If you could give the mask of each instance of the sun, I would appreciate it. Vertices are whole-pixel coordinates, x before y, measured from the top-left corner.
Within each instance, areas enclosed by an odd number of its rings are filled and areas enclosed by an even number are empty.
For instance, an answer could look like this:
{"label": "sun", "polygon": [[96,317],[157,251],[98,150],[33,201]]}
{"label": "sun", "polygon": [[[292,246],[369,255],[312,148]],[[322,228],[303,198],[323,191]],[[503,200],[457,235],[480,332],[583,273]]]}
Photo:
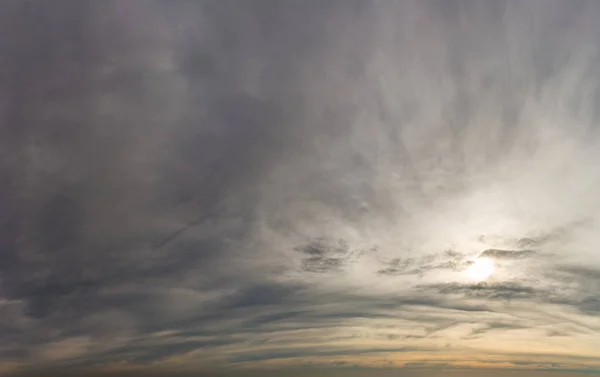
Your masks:
{"label": "sun", "polygon": [[493,259],[489,258],[478,258],[473,261],[471,265],[467,268],[466,272],[470,279],[480,282],[485,280],[493,274],[495,270],[495,264]]}

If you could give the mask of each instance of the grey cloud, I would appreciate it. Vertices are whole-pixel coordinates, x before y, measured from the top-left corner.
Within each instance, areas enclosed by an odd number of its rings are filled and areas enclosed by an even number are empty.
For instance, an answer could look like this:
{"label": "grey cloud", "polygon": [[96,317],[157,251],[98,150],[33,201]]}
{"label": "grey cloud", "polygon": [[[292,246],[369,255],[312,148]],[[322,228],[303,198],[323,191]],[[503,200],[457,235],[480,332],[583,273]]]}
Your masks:
{"label": "grey cloud", "polygon": [[493,249],[489,249],[484,251],[481,255],[483,257],[491,257],[501,259],[521,259],[529,257],[536,252],[532,250],[505,250]]}
{"label": "grey cloud", "polygon": [[482,298],[496,300],[529,299],[540,296],[543,292],[538,292],[535,288],[515,283],[489,284],[485,283],[466,285],[452,283],[440,285],[425,287],[426,289],[430,289],[438,292],[442,294],[457,294],[475,298]]}
{"label": "grey cloud", "polygon": [[410,369],[413,368],[429,368],[433,367],[433,369],[442,368],[447,368],[451,366],[447,363],[440,362],[434,363],[432,366],[430,363],[420,362],[409,362],[404,364],[404,368]]}
{"label": "grey cloud", "polygon": [[296,293],[300,290],[300,287],[276,285],[274,284],[269,285],[265,284],[263,285],[253,286],[243,289],[234,296],[227,304],[228,307],[232,309],[244,307],[248,307],[274,305],[289,303],[293,302],[297,297]]}
{"label": "grey cloud", "polygon": [[567,274],[564,278],[575,278],[583,282],[591,284],[598,283],[600,279],[600,269],[596,269],[587,267],[579,266],[561,266],[555,270],[555,272]]}
{"label": "grey cloud", "polygon": [[394,258],[388,262],[383,262],[386,267],[376,271],[381,275],[393,276],[412,275],[422,275],[426,272],[441,270],[459,271],[473,262],[467,260],[467,255],[450,249],[440,253],[430,254],[426,254],[418,258]]}
{"label": "grey cloud", "polygon": [[307,314],[306,311],[291,311],[287,312],[278,312],[277,313],[260,315],[255,318],[249,319],[244,326],[251,328],[268,324],[283,322],[296,319],[302,319],[303,315]]}
{"label": "grey cloud", "polygon": [[477,323],[483,327],[479,328],[473,329],[470,334],[465,337],[465,339],[469,339],[478,338],[482,336],[491,331],[502,330],[507,330],[524,329],[528,327],[520,324],[512,323],[496,323],[490,322],[492,323]]}
{"label": "grey cloud", "polygon": [[337,240],[337,242],[333,242],[323,239],[316,239],[305,245],[297,247],[293,250],[306,255],[302,262],[302,269],[308,272],[319,273],[332,272],[340,269],[352,262],[356,262],[364,252],[377,252],[375,247],[370,250],[352,250],[347,242],[343,240]]}
{"label": "grey cloud", "polygon": [[386,275],[395,275],[410,274],[418,272],[414,270],[409,270],[409,268],[413,262],[411,259],[407,259],[403,260],[399,258],[396,258],[389,262],[388,267],[385,268],[378,271],[379,274]]}
{"label": "grey cloud", "polygon": [[597,293],[600,286],[600,270],[581,266],[566,265],[564,266],[558,266],[554,270],[546,272],[545,277],[552,281],[558,282],[559,286],[564,284],[565,288],[561,289],[561,293],[552,297],[552,301],[559,304],[566,305],[576,308],[582,312],[591,315],[596,315],[600,310],[600,298]]}
{"label": "grey cloud", "polygon": [[232,362],[243,362],[265,360],[285,358],[290,358],[302,356],[336,356],[351,355],[377,353],[386,353],[407,352],[421,350],[423,350],[415,347],[401,347],[399,348],[384,348],[355,350],[336,350],[332,351],[326,350],[312,350],[302,349],[283,351],[274,350],[257,352],[248,352],[230,357]]}

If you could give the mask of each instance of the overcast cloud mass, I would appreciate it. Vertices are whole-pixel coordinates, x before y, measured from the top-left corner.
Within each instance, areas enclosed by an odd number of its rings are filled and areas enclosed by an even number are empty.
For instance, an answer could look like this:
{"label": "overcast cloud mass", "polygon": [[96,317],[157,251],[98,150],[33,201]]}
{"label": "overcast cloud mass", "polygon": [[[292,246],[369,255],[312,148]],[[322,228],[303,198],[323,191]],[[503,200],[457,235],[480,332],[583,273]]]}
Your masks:
{"label": "overcast cloud mass", "polygon": [[0,8],[0,373],[87,372],[188,371],[262,377],[268,370],[285,376],[470,376],[543,375],[544,370],[560,371],[559,376],[600,371],[600,2],[596,1],[322,0],[4,0]]}

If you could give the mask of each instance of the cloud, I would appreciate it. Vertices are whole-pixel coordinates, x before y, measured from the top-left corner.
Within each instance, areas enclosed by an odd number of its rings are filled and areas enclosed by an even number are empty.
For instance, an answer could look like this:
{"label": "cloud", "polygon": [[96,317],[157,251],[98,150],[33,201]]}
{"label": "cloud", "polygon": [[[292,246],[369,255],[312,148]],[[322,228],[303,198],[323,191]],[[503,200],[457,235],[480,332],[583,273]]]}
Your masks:
{"label": "cloud", "polygon": [[535,252],[532,250],[517,250],[519,251],[511,250],[488,249],[484,251],[481,255],[483,257],[491,257],[501,259],[520,259],[525,258],[529,256]]}
{"label": "cloud", "polygon": [[283,351],[272,350],[260,353],[246,353],[232,358],[232,362],[242,362],[266,360],[271,360],[283,358],[287,359],[292,358],[296,358],[304,356],[342,356],[359,354],[364,355],[372,353],[399,353],[409,351],[414,351],[419,349],[407,347],[402,348],[385,348],[371,349],[349,350],[320,350],[302,349]]}
{"label": "cloud", "polygon": [[460,285],[451,283],[439,286],[429,287],[444,295],[460,294],[469,297],[492,299],[510,299],[514,298],[521,299],[531,299],[541,295],[541,293],[535,291],[533,288],[516,284],[481,284]]}
{"label": "cloud", "polygon": [[[469,3],[465,1],[389,2],[343,0],[321,1],[104,1],[58,0],[54,2],[4,2],[0,45],[3,67],[0,146],[0,364],[18,368],[96,368],[100,370],[171,367],[213,371],[247,368],[293,369],[309,363],[334,369],[405,367],[578,369],[598,368],[600,258],[596,255],[600,206],[598,157],[598,5],[590,0],[567,6],[559,1]],[[464,271],[480,256],[494,260],[495,273],[484,282],[473,282]]]}

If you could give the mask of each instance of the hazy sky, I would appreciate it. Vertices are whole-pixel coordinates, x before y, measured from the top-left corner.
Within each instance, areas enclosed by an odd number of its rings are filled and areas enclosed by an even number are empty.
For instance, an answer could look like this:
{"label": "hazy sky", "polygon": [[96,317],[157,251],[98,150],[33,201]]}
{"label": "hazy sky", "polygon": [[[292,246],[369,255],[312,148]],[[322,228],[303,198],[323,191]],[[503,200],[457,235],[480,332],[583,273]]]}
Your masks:
{"label": "hazy sky", "polygon": [[600,1],[406,0],[4,0],[0,10],[0,373],[51,371],[169,371],[219,373],[235,376],[354,376],[545,376],[574,376],[580,372],[600,373],[600,38]]}

